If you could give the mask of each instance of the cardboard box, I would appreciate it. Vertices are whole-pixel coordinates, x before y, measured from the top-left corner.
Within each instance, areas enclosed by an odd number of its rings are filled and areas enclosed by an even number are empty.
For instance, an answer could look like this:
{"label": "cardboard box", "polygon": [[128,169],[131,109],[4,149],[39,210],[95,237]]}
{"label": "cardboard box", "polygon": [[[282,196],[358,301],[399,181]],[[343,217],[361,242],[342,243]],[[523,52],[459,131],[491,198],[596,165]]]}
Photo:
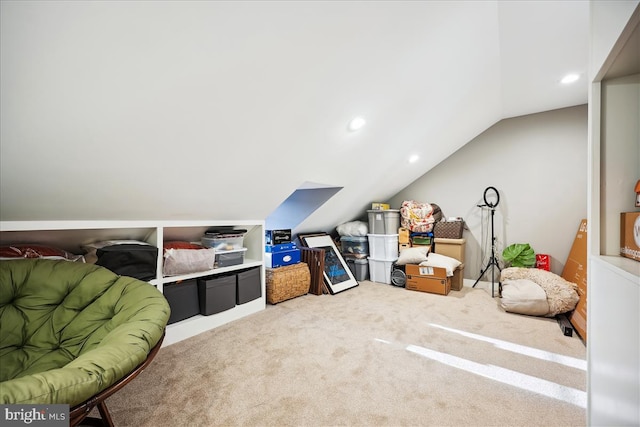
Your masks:
{"label": "cardboard box", "polygon": [[464,276],[464,264],[462,264],[455,269],[457,270],[454,270],[454,274],[451,278],[451,290],[457,291],[461,290],[463,286]]}
{"label": "cardboard box", "polygon": [[466,239],[457,239],[439,238],[435,237],[434,240],[435,245],[434,252],[443,255],[456,259],[463,263],[464,263],[465,259],[465,251]]}
{"label": "cardboard box", "polygon": [[401,244],[410,244],[410,233],[409,229],[402,227],[400,227],[398,231],[399,236],[397,241]]}
{"label": "cardboard box", "polygon": [[451,278],[447,277],[445,268],[435,267],[426,267],[410,264],[406,264],[405,271],[407,279],[405,287],[410,290],[446,295],[451,291]]}
{"label": "cardboard box", "polygon": [[575,309],[569,314],[569,320],[581,338],[586,342],[587,336],[587,220],[583,219],[580,224],[561,276],[566,280],[577,284],[579,299]]}
{"label": "cardboard box", "polygon": [[620,238],[620,255],[640,262],[640,212],[627,212],[621,213],[620,220],[620,227],[621,231]]}
{"label": "cardboard box", "polygon": [[272,253],[276,253],[288,251],[297,249],[297,245],[296,244],[291,242],[292,243],[287,243],[272,245],[265,245],[265,252]]}
{"label": "cardboard box", "polygon": [[373,210],[386,210],[390,209],[390,205],[385,203],[383,203],[373,202],[371,208]]}

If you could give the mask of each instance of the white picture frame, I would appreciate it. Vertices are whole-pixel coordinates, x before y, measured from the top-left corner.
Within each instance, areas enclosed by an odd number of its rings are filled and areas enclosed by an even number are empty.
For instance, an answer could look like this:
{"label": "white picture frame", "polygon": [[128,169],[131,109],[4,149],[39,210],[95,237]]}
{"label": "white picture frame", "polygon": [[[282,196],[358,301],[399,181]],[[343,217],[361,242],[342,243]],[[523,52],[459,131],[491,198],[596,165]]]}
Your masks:
{"label": "white picture frame", "polygon": [[359,284],[355,278],[333,242],[330,235],[318,235],[316,236],[307,236],[303,237],[306,246],[312,248],[319,248],[325,250],[324,269],[323,274],[325,282],[331,294],[335,294],[354,287]]}

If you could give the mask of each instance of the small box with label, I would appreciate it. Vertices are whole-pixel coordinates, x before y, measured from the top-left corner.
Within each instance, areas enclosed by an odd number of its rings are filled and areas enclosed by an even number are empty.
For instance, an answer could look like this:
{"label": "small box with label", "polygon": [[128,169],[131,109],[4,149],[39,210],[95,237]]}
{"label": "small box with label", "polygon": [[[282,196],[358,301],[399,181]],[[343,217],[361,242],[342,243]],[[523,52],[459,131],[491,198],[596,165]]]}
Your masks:
{"label": "small box with label", "polygon": [[405,289],[444,295],[448,295],[451,289],[451,278],[447,277],[445,268],[425,266],[423,266],[412,264],[407,264],[405,268],[406,279]]}

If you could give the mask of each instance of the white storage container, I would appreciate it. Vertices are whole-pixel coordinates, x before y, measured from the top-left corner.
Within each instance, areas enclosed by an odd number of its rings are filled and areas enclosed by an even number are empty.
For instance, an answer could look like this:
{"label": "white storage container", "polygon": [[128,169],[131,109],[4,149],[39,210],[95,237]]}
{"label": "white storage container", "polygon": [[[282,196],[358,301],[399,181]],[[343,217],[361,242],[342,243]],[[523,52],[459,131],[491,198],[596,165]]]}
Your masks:
{"label": "white storage container", "polygon": [[369,265],[369,271],[370,281],[380,283],[391,284],[391,272],[392,266],[395,260],[379,260],[370,258],[368,259]]}
{"label": "white storage container", "polygon": [[396,209],[389,209],[387,210],[367,210],[368,214],[369,230],[370,234],[397,234],[400,226],[400,211]]}
{"label": "white storage container", "polygon": [[398,234],[368,234],[369,246],[369,252],[370,258],[377,260],[397,260],[399,252],[398,245]]}

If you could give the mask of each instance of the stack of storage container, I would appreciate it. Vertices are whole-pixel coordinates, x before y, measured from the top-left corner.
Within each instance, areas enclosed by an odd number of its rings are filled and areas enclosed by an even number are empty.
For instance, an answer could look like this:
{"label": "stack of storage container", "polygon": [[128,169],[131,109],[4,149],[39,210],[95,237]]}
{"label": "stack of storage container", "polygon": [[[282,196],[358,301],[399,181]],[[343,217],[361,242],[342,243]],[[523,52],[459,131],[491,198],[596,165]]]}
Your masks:
{"label": "stack of storage container", "polygon": [[310,286],[310,272],[307,264],[301,261],[301,251],[292,240],[292,229],[281,229],[279,230],[266,230],[265,235],[266,297],[268,303],[275,304],[308,293]]}
{"label": "stack of storage container", "polygon": [[244,262],[244,257],[247,250],[243,244],[244,235],[247,230],[229,229],[224,226],[219,228],[209,228],[201,239],[202,246],[215,249],[215,260],[214,267],[219,268],[241,264]]}
{"label": "stack of storage container", "polygon": [[[260,267],[251,267],[244,269],[240,267],[194,278],[178,275],[176,282],[163,284],[163,293],[171,306],[171,314],[168,325],[197,315],[210,316],[233,308],[237,305],[241,305],[262,297],[261,274]],[[208,229],[201,239],[201,246],[214,249],[215,261],[210,263],[214,270],[243,264],[245,253],[248,249],[244,247],[244,236],[247,230],[235,229],[231,227],[217,227]],[[193,275],[184,270],[183,274]],[[199,249],[184,249],[197,251]]]}
{"label": "stack of storage container", "polygon": [[357,281],[361,281],[368,280],[369,276],[369,267],[367,259],[369,252],[369,242],[367,236],[340,236],[341,252],[344,259],[356,280]]}
{"label": "stack of storage container", "polygon": [[265,230],[265,266],[268,268],[275,268],[282,267],[299,263],[301,259],[300,250],[292,239],[292,229],[281,229],[279,230]]}
{"label": "stack of storage container", "polygon": [[387,284],[391,284],[391,271],[393,263],[398,260],[398,232],[400,225],[400,217],[399,210],[393,209],[385,209],[383,210],[374,209],[368,210],[369,230],[368,238],[369,246],[369,259],[368,257],[370,280],[372,281]]}

